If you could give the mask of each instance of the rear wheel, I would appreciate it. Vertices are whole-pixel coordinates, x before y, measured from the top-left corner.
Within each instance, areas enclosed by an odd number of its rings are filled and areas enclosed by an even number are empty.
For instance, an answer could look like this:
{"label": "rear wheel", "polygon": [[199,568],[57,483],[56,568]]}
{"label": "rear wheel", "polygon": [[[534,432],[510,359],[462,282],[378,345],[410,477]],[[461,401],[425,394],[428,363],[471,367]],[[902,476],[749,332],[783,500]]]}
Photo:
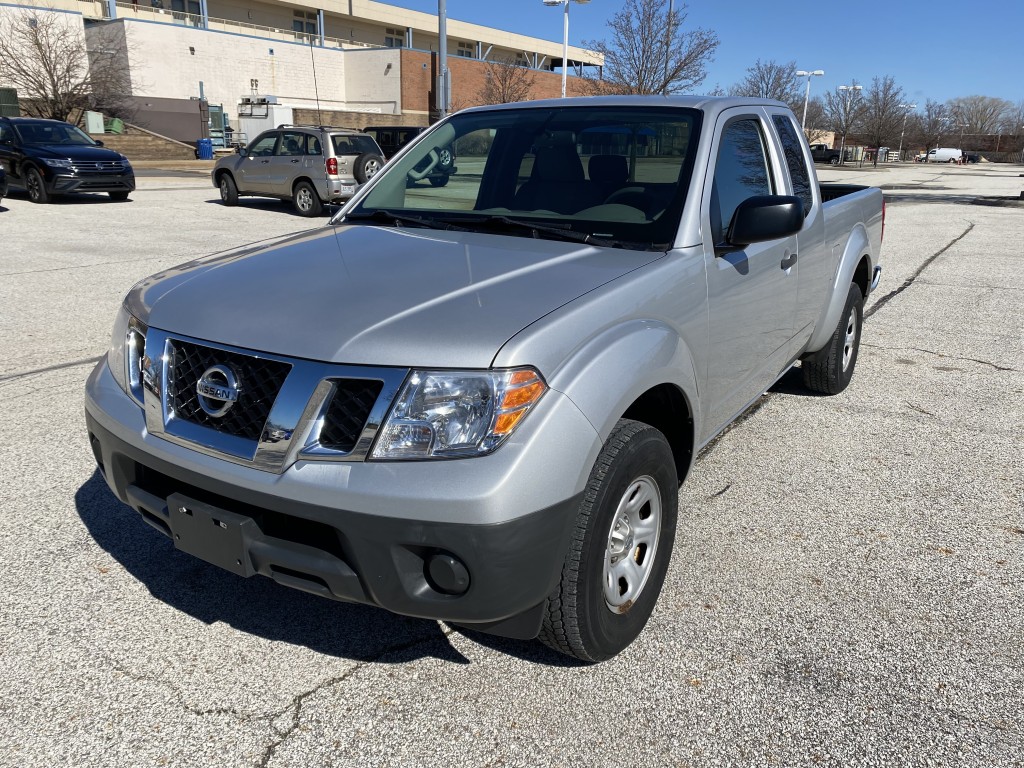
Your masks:
{"label": "rear wheel", "polygon": [[665,578],[675,535],[678,484],[673,454],[664,435],[654,427],[634,421],[620,419],[598,457],[577,513],[576,525],[557,590],[548,598],[540,640],[554,649],[586,661],[603,661],[621,652],[640,634],[652,613]]}
{"label": "rear wheel", "polygon": [[237,186],[231,175],[224,173],[219,180],[219,185],[220,196],[223,204],[229,206],[233,206],[237,204],[238,200],[238,193]]}
{"label": "rear wheel", "polygon": [[829,161],[831,165],[838,165],[840,160],[839,156],[833,156]]}
{"label": "rear wheel", "polygon": [[802,361],[802,369],[805,386],[814,391],[826,394],[837,394],[843,391],[851,381],[857,359],[863,319],[863,296],[858,285],[852,284],[839,322],[827,346],[818,352],[809,356]]}
{"label": "rear wheel", "polygon": [[28,168],[25,174],[26,189],[32,203],[45,204],[51,201],[51,195],[47,192],[43,178],[37,169],[33,168]]}
{"label": "rear wheel", "polygon": [[430,177],[429,181],[432,187],[443,187],[447,185],[449,180],[449,176],[445,175],[441,176]]}
{"label": "rear wheel", "polygon": [[109,197],[114,201],[128,201],[130,192],[125,191],[113,191],[108,193]]}
{"label": "rear wheel", "polygon": [[308,217],[314,217],[320,215],[323,207],[321,201],[317,192],[311,183],[307,181],[300,181],[295,185],[293,193],[293,204],[296,211],[301,215]]}

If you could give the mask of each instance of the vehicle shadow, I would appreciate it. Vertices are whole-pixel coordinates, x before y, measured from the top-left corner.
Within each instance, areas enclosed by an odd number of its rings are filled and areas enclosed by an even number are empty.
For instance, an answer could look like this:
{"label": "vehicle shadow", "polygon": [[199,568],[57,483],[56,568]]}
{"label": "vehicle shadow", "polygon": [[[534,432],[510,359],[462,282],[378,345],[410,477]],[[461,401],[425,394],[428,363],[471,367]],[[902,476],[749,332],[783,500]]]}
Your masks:
{"label": "vehicle shadow", "polygon": [[[321,215],[314,217],[307,217],[300,214],[295,210],[290,201],[267,198],[246,197],[239,200],[236,206],[232,207],[260,209],[268,212],[291,215],[296,218],[317,222],[328,219],[341,209],[341,205],[325,204]],[[203,201],[208,204],[226,207],[220,198],[213,198]]]}
{"label": "vehicle shadow", "polygon": [[[81,193],[70,195],[53,195],[45,205],[70,205],[79,204],[85,205],[96,204],[128,204],[132,202],[131,198],[124,200],[113,200],[106,193]],[[28,191],[11,189],[6,197],[22,200],[30,202]]]}
{"label": "vehicle shadow", "polygon": [[75,492],[76,509],[92,538],[156,598],[205,624],[223,622],[244,633],[306,647],[322,654],[364,662],[398,663],[428,657],[466,665],[469,661],[452,647],[438,622],[398,616],[370,606],[336,602],[283,587],[264,577],[242,578],[178,551],[171,541],[147,525],[136,512],[116,499],[98,470]]}

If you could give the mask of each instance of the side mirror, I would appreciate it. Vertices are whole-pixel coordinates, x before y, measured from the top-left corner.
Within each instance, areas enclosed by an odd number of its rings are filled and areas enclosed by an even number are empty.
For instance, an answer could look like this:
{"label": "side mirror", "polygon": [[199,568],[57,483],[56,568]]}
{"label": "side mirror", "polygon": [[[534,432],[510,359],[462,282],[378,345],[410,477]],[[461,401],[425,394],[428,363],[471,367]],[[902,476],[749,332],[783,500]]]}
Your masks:
{"label": "side mirror", "polygon": [[244,146],[240,145],[236,147],[236,153],[241,156],[243,156],[246,154],[246,150]]}
{"label": "side mirror", "polygon": [[102,147],[104,146],[104,142],[101,140],[94,140],[96,146]]}
{"label": "side mirror", "polygon": [[803,204],[800,198],[793,196],[768,195],[751,197],[745,200],[737,207],[726,235],[726,242],[715,246],[716,255],[743,249],[750,244],[780,239],[796,234],[802,228],[804,220]]}

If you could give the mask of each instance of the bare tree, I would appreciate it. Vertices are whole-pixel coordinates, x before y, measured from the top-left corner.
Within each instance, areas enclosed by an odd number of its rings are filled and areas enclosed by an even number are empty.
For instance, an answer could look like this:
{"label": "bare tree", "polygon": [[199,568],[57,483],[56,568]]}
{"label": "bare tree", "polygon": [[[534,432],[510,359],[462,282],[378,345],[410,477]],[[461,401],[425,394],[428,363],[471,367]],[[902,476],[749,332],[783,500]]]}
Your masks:
{"label": "bare tree", "polygon": [[[841,156],[840,163],[845,162],[845,142],[847,134],[854,130],[863,110],[863,100],[861,96],[861,91],[853,87],[842,91],[838,86],[834,91],[826,92],[823,100],[826,122],[828,128],[842,135],[841,146]],[[851,85],[856,86],[856,79]]]}
{"label": "bare tree", "polygon": [[808,101],[805,130],[809,143],[825,143],[826,139],[831,141],[829,123],[823,99],[819,96],[815,96]]}
{"label": "bare tree", "polygon": [[702,83],[707,75],[707,66],[712,60],[719,41],[715,32],[701,28],[689,29],[685,26],[687,5],[679,3],[670,15],[667,0],[624,0],[622,8],[608,23],[611,33],[610,41],[585,41],[583,45],[605,57],[601,80],[587,77],[592,91],[598,93],[645,94],[672,94],[690,90]]}
{"label": "bare tree", "polygon": [[[859,129],[875,148],[895,144],[901,130],[906,109],[902,105],[905,98],[903,89],[895,84],[894,77],[888,76],[873,78],[871,86],[866,90],[862,103],[863,108],[860,116]],[[876,151],[873,165],[877,166],[878,156]]]}
{"label": "bare tree", "polygon": [[[27,8],[10,11],[0,16],[0,80],[18,91],[23,110],[31,116],[62,120],[77,119],[82,111],[98,105],[110,114],[124,113],[131,93],[130,71],[123,39],[116,41],[117,33],[113,28],[98,31],[96,39],[101,42],[100,50],[109,52],[90,56],[83,27],[75,25],[78,17],[67,14]],[[108,35],[109,46],[102,45]]]}
{"label": "bare tree", "polygon": [[511,59],[494,59],[486,62],[485,83],[476,96],[480,104],[502,104],[529,100],[535,80],[535,73]]}
{"label": "bare tree", "polygon": [[795,60],[781,64],[771,60],[763,63],[759,58],[754,65],[748,68],[746,78],[729,88],[729,94],[735,96],[748,96],[772,99],[784,102],[795,110],[803,105],[803,95],[795,74],[797,70]]}
{"label": "bare tree", "polygon": [[983,96],[969,96],[948,100],[946,105],[951,114],[955,115],[958,122],[962,124],[964,132],[968,134],[996,134],[1000,128],[1006,116],[1013,110],[1014,106],[1011,102],[999,98]]}

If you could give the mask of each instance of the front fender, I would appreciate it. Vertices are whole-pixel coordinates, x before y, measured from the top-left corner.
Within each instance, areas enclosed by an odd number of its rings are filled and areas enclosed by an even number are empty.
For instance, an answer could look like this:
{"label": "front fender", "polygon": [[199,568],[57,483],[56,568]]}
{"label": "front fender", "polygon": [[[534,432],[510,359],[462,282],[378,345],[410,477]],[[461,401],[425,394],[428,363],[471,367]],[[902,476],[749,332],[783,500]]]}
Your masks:
{"label": "front fender", "polygon": [[692,355],[684,340],[674,328],[656,319],[633,319],[604,330],[583,344],[550,379],[549,385],[569,398],[597,430],[603,443],[608,438],[618,420],[639,397],[652,388],[666,384],[674,386],[682,393],[694,423],[694,434],[700,434],[699,411],[696,407],[698,391],[696,370]]}

